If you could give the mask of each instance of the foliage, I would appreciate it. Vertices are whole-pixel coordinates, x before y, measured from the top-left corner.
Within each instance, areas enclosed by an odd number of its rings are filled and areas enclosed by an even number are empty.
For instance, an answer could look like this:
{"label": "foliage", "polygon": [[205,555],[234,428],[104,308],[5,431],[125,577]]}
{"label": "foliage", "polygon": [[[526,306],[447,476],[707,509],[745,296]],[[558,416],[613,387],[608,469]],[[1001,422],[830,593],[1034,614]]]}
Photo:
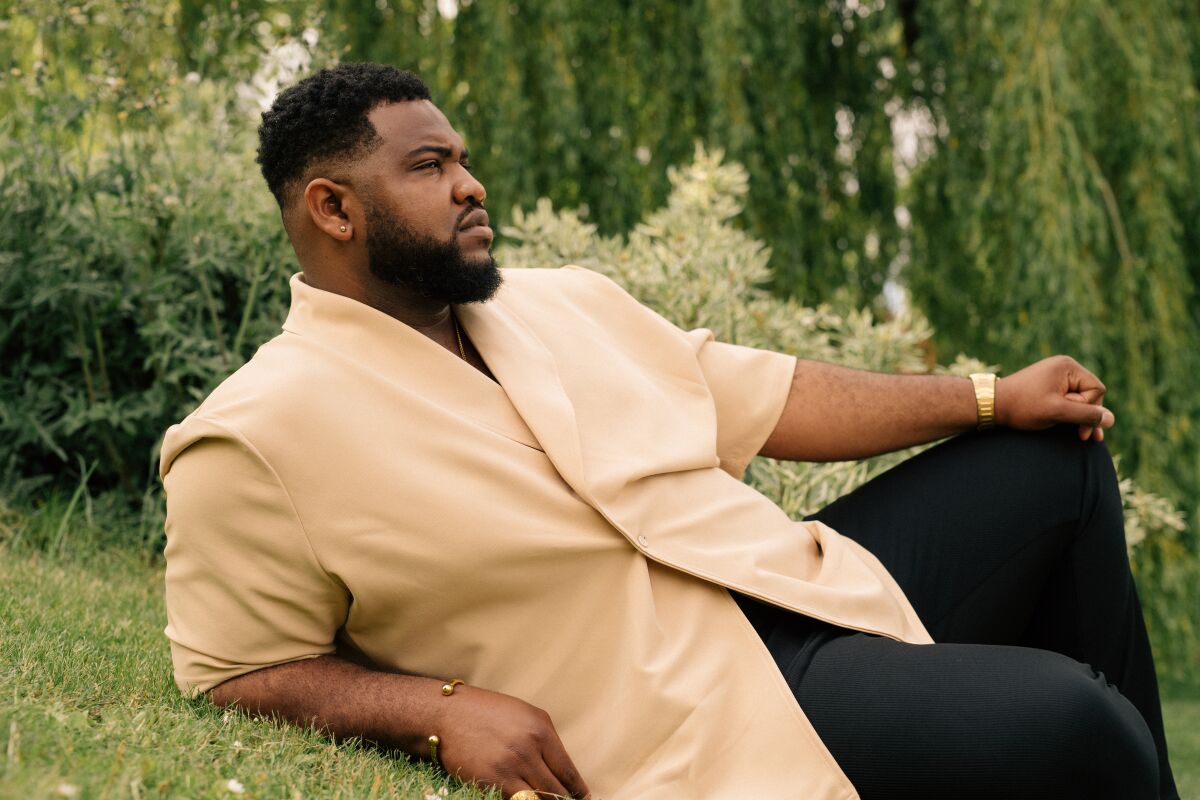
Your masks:
{"label": "foliage", "polygon": [[165,87],[155,109],[123,108],[111,117],[98,110],[109,97],[73,97],[50,91],[32,78],[21,83],[23,115],[6,117],[0,143],[0,347],[0,436],[7,482],[52,480],[69,487],[86,478],[93,491],[119,487],[136,496],[153,483],[158,437],[276,330],[286,307],[290,252],[271,199],[254,180],[252,134],[243,120],[226,107],[220,86],[196,80]]}
{"label": "foliage", "polygon": [[916,302],[938,322],[940,345],[972,350],[1012,365],[1056,352],[1071,352],[1105,379],[1119,423],[1112,437],[1132,475],[1195,512],[1200,473],[1200,296],[1200,96],[1196,66],[1200,58],[1196,7],[1162,0],[1093,4],[1037,0],[971,4],[942,0],[921,0],[918,17],[921,35],[910,55],[913,100],[929,113],[934,131],[928,160],[913,173],[909,196],[913,220],[912,263],[905,273]]}
{"label": "foliage", "polygon": [[781,287],[811,301],[844,284],[858,306],[878,294],[898,245],[889,121],[884,109],[893,89],[875,66],[898,42],[895,13],[878,0],[852,5],[794,0],[762,4],[730,4],[693,0],[633,4],[576,0],[511,0],[500,2],[238,0],[235,4],[204,0],[82,0],[66,10],[51,0],[9,0],[9,23],[0,26],[0,67],[58,76],[76,93],[121,80],[124,95],[141,99],[175,76],[240,82],[253,73],[261,51],[297,41],[309,30],[348,60],[376,60],[418,70],[431,85],[437,101],[473,144],[474,160],[491,193],[493,215],[502,220],[520,199],[544,196],[581,209],[607,234],[625,231],[666,198],[665,167],[687,160],[694,138],[721,143],[752,172],[752,198],[743,221],[755,236],[772,242]]}

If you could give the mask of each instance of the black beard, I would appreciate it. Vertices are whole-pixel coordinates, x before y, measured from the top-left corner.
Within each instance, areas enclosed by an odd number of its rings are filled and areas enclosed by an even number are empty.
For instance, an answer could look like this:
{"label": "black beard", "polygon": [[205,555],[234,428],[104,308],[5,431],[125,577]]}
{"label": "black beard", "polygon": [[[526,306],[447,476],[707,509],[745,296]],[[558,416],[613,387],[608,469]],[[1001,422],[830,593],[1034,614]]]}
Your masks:
{"label": "black beard", "polygon": [[502,277],[490,253],[484,260],[472,262],[465,259],[456,239],[445,242],[419,235],[380,210],[374,203],[365,209],[368,227],[366,242],[369,269],[378,279],[410,289],[425,299],[452,304],[482,302],[491,298],[502,283]]}

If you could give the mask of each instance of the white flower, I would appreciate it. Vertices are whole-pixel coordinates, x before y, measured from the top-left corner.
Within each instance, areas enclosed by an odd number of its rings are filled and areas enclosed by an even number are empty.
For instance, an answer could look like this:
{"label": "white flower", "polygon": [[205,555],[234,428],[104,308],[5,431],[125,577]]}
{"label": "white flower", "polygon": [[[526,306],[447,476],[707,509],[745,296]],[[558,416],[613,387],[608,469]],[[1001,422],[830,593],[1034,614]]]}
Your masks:
{"label": "white flower", "polygon": [[240,781],[230,778],[226,784],[226,789],[230,792],[236,794],[241,794],[245,792],[244,786]]}
{"label": "white flower", "polygon": [[319,42],[319,32],[314,28],[310,27],[303,30],[301,37],[308,47],[312,48]]}
{"label": "white flower", "polygon": [[79,787],[67,782],[60,782],[55,790],[55,794],[60,797],[71,798],[77,797],[79,793]]}
{"label": "white flower", "polygon": [[298,41],[291,41],[273,47],[264,55],[257,71],[248,81],[240,83],[236,86],[236,93],[244,110],[256,116],[263,111],[269,109],[281,87],[291,83],[310,68],[312,60],[312,54],[304,44]]}
{"label": "white flower", "polygon": [[311,62],[311,54],[301,43],[292,41],[273,48],[268,58],[273,57],[281,78],[285,81],[289,81],[300,72],[306,69]]}

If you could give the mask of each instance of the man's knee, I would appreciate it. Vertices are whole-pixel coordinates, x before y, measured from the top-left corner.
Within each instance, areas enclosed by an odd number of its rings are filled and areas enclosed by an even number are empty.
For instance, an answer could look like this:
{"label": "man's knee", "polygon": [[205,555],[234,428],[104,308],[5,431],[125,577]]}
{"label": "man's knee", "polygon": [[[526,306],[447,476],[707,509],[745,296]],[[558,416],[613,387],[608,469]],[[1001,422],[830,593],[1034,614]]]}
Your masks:
{"label": "man's knee", "polygon": [[991,447],[998,451],[1004,459],[1032,464],[1045,464],[1063,468],[1077,467],[1089,458],[1109,459],[1105,443],[1092,441],[1085,442],[1079,441],[1076,426],[1059,425],[1042,431],[1024,431],[1004,428],[982,433],[970,434],[975,440],[974,446]]}
{"label": "man's knee", "polygon": [[1060,785],[1076,793],[1082,785],[1091,787],[1089,792],[1064,796],[1151,798],[1156,796],[1158,784],[1158,765],[1157,752],[1149,728],[1135,707],[1100,675],[1088,666],[1047,652],[1038,670],[1029,708],[1037,710],[1039,737],[1054,757],[1043,762],[1052,772],[1045,777],[1047,785]]}
{"label": "man's knee", "polygon": [[1119,500],[1119,491],[1112,459],[1105,443],[1092,440],[1085,442],[1079,440],[1076,426],[1061,425],[1044,431],[1019,431],[1006,429],[975,435],[971,446],[987,449],[989,458],[1019,472],[1027,486],[1026,498],[1041,496],[1062,502],[1086,512],[1082,506]]}

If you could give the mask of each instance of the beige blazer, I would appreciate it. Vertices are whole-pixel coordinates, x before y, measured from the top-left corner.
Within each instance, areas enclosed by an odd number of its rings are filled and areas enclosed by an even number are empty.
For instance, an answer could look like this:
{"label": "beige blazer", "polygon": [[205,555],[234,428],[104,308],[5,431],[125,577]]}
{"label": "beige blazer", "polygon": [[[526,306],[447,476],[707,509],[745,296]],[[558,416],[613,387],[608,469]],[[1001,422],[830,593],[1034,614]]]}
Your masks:
{"label": "beige blazer", "polygon": [[457,308],[462,324],[496,377],[498,384],[413,329],[361,303],[292,280],[293,304],[284,329],[165,438],[160,468],[167,492],[166,601],[176,682],[193,693],[261,667],[336,652],[394,669],[466,682],[518,696],[548,711],[583,776],[601,798],[851,798],[857,795],[806,719],[771,657],[724,587],[850,628],[914,642],[930,640],[902,592],[873,556],[820,523],[795,522],[739,478],[778,420],[790,385],[794,358],[715,342],[705,329],[683,333],[595,272],[569,269],[505,271],[505,285],[491,302]]}

